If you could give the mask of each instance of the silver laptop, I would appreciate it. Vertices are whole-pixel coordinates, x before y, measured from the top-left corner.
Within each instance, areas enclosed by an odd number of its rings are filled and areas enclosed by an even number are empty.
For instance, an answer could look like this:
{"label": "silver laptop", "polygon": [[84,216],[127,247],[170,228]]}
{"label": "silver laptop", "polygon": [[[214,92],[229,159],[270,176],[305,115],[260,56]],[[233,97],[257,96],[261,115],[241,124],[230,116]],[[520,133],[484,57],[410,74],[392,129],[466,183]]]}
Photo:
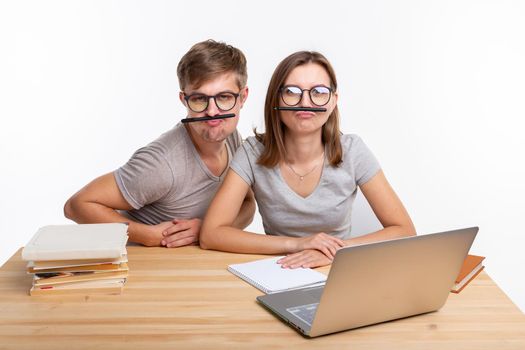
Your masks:
{"label": "silver laptop", "polygon": [[410,237],[339,249],[334,259],[325,286],[299,289],[291,291],[277,293],[256,297],[259,302],[306,336],[313,337],[438,310],[446,302],[449,292],[478,231],[478,227],[473,227],[451,231]]}

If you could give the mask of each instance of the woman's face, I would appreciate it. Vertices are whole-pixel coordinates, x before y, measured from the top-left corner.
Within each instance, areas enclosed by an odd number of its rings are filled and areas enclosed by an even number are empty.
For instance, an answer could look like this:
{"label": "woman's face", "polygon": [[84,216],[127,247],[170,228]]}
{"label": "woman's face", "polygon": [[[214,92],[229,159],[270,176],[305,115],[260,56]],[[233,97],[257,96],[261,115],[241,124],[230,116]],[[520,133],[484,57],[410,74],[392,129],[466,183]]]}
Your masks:
{"label": "woman's face", "polygon": [[[328,103],[322,106],[328,110],[324,112],[296,111],[280,111],[281,120],[285,125],[288,132],[300,134],[307,134],[320,132],[323,125],[325,124],[336,105],[337,101],[337,97],[336,93],[332,92]],[[330,78],[326,70],[321,65],[314,63],[310,63],[296,67],[293,69],[285,80],[283,86],[294,86],[298,87],[302,90],[306,89],[309,90],[315,87],[331,87],[331,82]],[[312,102],[309,91],[303,91],[302,98],[294,107],[321,107]],[[313,92],[315,102],[322,103],[323,97],[316,97],[319,95]],[[283,107],[287,106],[280,94],[279,99],[279,106]],[[283,94],[287,93],[284,89]]]}

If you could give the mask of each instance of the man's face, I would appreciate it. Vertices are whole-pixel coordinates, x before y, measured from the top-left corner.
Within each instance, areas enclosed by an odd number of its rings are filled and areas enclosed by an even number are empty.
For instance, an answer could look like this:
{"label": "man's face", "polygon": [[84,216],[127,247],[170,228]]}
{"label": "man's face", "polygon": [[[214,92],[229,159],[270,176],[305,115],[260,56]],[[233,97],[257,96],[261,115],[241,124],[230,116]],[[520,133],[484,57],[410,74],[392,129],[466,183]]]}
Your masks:
{"label": "man's face", "polygon": [[[203,141],[210,142],[219,142],[224,140],[235,131],[238,121],[240,111],[248,95],[248,88],[239,89],[237,82],[237,77],[235,73],[231,72],[220,75],[213,79],[207,81],[197,88],[190,84],[186,86],[185,91],[180,93],[180,100],[186,106],[189,118],[197,117],[212,116],[234,113],[236,117],[202,122],[192,122],[187,124],[194,137],[200,137]],[[208,100],[208,107],[203,111],[199,113],[193,111],[189,108],[184,96],[189,96],[193,94],[201,94],[209,96],[214,96],[225,92],[239,94],[232,109],[225,111],[219,109],[214,97]]]}

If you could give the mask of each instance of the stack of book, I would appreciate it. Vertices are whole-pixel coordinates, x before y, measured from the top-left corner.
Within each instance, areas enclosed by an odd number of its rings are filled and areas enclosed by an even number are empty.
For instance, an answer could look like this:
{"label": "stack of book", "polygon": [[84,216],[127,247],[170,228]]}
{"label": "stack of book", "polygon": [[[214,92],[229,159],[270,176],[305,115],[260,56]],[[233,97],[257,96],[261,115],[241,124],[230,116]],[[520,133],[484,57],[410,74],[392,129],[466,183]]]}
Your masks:
{"label": "stack of book", "polygon": [[460,293],[484,268],[483,261],[486,258],[482,256],[468,255],[464,261],[460,271],[450,292],[456,293]]}
{"label": "stack of book", "polygon": [[27,272],[33,275],[33,282],[29,295],[70,294],[74,293],[89,294],[95,293],[114,294],[120,294],[127,279],[128,272],[126,244],[128,238],[126,224],[112,223],[108,224],[54,225],[41,227],[22,251],[22,259],[28,261]]}

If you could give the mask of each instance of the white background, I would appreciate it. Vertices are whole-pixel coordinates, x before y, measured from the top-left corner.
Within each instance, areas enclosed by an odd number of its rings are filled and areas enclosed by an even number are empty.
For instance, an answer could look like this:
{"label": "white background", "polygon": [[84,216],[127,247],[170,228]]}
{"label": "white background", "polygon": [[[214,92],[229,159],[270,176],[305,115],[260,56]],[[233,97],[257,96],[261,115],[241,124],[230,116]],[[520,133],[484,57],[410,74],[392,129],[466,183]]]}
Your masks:
{"label": "white background", "polygon": [[[251,135],[251,127],[262,125],[263,102],[270,76],[280,59],[300,49],[319,50],[331,60],[338,75],[343,132],[358,133],[378,157],[386,174],[409,211],[420,234],[473,225],[481,226],[471,252],[486,256],[486,270],[521,309],[525,311],[524,250],[523,225],[525,189],[524,151],[525,81],[525,2],[516,1],[291,1],[153,1],[44,1],[1,1],[0,10],[0,264],[6,261],[41,225],[67,223],[61,211],[66,199],[89,181],[122,165],[136,149],[150,142],[185,116],[177,95],[176,65],[183,54],[196,42],[211,38],[229,43],[242,49],[248,58],[250,96],[242,112],[239,128],[244,137]],[[261,231],[260,219],[251,228]]]}

